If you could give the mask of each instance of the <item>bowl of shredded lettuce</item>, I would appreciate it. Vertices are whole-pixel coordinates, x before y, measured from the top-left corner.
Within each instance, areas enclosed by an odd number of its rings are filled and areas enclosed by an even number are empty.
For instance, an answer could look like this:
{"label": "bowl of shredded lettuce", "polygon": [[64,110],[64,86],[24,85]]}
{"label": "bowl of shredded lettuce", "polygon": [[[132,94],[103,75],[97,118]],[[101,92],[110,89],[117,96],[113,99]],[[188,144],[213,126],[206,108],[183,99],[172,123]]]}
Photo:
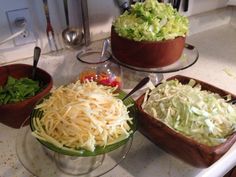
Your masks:
{"label": "bowl of shredded lettuce", "polygon": [[0,66],[0,122],[8,126],[15,128],[19,128],[23,122],[27,119],[34,107],[37,101],[47,94],[48,94],[52,87],[52,78],[49,73],[37,67],[36,77],[37,75],[36,80],[31,79],[32,71],[33,66],[25,64],[10,64],[8,65]]}
{"label": "bowl of shredded lettuce", "polygon": [[169,65],[173,63],[180,58],[183,51],[186,36],[188,32],[189,26],[189,22],[187,17],[183,16],[175,9],[169,4],[164,3],[160,3],[155,0],[147,0],[143,2],[138,2],[131,6],[130,10],[125,12],[114,20],[112,25],[111,34],[111,44],[113,55],[119,60],[124,63],[132,66],[150,68],[161,67]]}
{"label": "bowl of shredded lettuce", "polygon": [[137,41],[161,41],[175,38],[180,36],[185,37],[188,32],[189,27],[189,23],[188,18],[182,15],[175,9],[170,4],[160,3],[155,0],[147,0],[144,2],[138,2],[131,6],[130,11],[126,11],[112,22],[115,29],[119,36]]}
{"label": "bowl of shredded lettuce", "polygon": [[160,84],[137,100],[140,114],[139,119],[141,132],[164,150],[173,154],[183,160],[195,166],[203,167],[209,166],[221,157],[232,146],[236,139],[236,106],[227,102],[227,98],[230,99],[235,98],[235,95],[206,83],[195,79],[184,76],[175,76]]}

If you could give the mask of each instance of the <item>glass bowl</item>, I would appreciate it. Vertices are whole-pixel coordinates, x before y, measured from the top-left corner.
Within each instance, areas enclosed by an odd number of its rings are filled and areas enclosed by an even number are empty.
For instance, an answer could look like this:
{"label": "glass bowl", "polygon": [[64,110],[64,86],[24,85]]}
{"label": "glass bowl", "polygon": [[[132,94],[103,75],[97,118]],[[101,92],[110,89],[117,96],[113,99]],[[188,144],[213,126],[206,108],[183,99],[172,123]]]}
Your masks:
{"label": "glass bowl", "polygon": [[81,157],[64,155],[51,150],[46,147],[39,142],[36,138],[32,136],[30,126],[23,123],[17,135],[16,142],[16,152],[18,159],[27,171],[28,171],[33,175],[39,177],[47,177],[45,176],[56,177],[60,176],[67,177],[84,176],[97,177],[103,175],[107,173],[113,169],[123,161],[126,157],[132,145],[133,137],[131,136],[125,144],[114,150],[97,156]]}
{"label": "glass bowl", "polygon": [[[133,104],[128,109],[130,117],[133,117],[133,123],[131,127],[132,131],[129,137],[125,139],[105,147],[96,147],[94,152],[83,149],[72,149],[65,147],[60,148],[52,144],[42,140],[35,138],[32,134],[32,130],[34,130],[34,127],[32,123],[35,118],[42,116],[43,112],[38,109],[34,109],[30,117],[30,126],[22,127],[18,136],[17,141],[17,155],[19,159],[25,168],[33,174],[40,177],[51,176],[51,177],[60,175],[79,176],[87,175],[92,176],[99,176],[109,171],[119,164],[126,156],[131,146],[133,138],[133,134],[136,130],[137,126],[136,119],[136,113],[137,109],[134,101],[132,98],[128,98],[123,101],[125,105]],[[126,95],[123,91],[119,90],[118,92],[119,94],[118,98],[122,99]]]}
{"label": "glass bowl", "polygon": [[121,77],[121,67],[117,64],[111,61],[111,54],[107,51],[106,50],[102,56],[101,57],[101,52],[96,50],[84,50],[86,51],[82,51],[77,54],[77,59],[81,67],[80,72],[78,78],[82,83],[86,80],[99,82],[97,83],[110,86],[116,86],[121,88],[122,84]]}

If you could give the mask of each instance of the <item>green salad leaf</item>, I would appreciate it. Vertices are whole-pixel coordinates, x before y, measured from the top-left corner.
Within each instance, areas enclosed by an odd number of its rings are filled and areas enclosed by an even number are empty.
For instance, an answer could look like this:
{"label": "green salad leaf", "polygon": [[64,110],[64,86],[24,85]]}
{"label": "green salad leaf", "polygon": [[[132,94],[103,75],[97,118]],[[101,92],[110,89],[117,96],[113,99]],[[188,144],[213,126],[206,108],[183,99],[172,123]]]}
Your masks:
{"label": "green salad leaf", "polygon": [[217,145],[224,142],[228,136],[232,134],[236,129],[236,108],[234,105],[227,103],[220,95],[205,90],[201,90],[201,86],[198,84],[196,84],[194,80],[190,80],[189,84],[184,85],[177,80],[171,80],[163,83],[158,86],[151,91],[146,98],[142,106],[145,112],[157,119],[160,120],[168,126],[176,131],[181,133],[195,140],[200,143],[212,146]]}
{"label": "green salad leaf", "polygon": [[115,20],[113,23],[115,30],[120,36],[137,41],[158,41],[170,39],[173,39],[179,36],[184,36],[187,34],[189,26],[189,22],[187,17],[183,16],[170,5],[171,4],[160,3],[156,0],[147,0],[143,2],[138,2],[131,6],[131,10],[125,12],[117,18]]}
{"label": "green salad leaf", "polygon": [[21,101],[22,101],[37,94],[40,89],[39,82],[28,78],[24,78],[16,79],[9,75],[6,85],[2,86],[0,86],[0,105],[11,103],[15,103]]}

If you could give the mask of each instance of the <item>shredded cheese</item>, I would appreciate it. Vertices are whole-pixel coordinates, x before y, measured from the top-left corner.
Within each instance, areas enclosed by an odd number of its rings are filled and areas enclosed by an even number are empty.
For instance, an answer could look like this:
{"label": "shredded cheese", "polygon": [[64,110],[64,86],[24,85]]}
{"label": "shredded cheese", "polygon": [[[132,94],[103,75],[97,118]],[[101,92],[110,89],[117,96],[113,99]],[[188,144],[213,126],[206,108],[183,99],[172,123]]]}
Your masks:
{"label": "shredded cheese", "polygon": [[64,146],[76,149],[83,148],[93,152],[97,146],[105,146],[111,144],[128,137],[132,131],[128,123],[128,122],[132,123],[132,118],[129,117],[127,108],[120,99],[116,98],[114,92],[114,88],[97,84],[96,82],[90,82],[80,83],[78,80],[76,83],[72,83],[66,86],[60,87],[54,90],[48,99],[46,99],[35,108],[43,110],[43,114],[42,118],[35,117],[33,122],[35,129],[32,134],[39,139],[49,142],[59,147]]}

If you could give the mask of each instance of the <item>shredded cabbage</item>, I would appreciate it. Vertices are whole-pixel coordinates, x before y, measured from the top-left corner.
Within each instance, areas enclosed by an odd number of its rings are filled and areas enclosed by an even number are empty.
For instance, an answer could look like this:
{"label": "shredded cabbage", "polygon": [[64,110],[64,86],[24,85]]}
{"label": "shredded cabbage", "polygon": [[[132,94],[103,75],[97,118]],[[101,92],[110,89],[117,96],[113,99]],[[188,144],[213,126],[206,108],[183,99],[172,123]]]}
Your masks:
{"label": "shredded cabbage", "polygon": [[236,108],[234,105],[227,103],[220,95],[205,90],[201,90],[201,86],[194,81],[195,80],[190,80],[189,84],[183,85],[177,80],[171,80],[164,82],[151,91],[148,95],[148,99],[145,100],[142,106],[143,110],[150,115],[157,119],[162,121],[168,126],[176,131],[181,133],[197,141],[197,142],[211,146],[214,146],[223,143],[227,138],[230,135],[235,131],[236,127]]}
{"label": "shredded cabbage", "polygon": [[138,2],[131,6],[131,10],[125,12],[117,18],[115,20],[113,23],[115,30],[120,36],[138,41],[159,41],[169,39],[173,39],[179,36],[184,36],[188,33],[189,23],[188,18],[179,14],[179,12],[174,9],[170,4],[160,3],[156,0],[147,0],[144,2]]}

